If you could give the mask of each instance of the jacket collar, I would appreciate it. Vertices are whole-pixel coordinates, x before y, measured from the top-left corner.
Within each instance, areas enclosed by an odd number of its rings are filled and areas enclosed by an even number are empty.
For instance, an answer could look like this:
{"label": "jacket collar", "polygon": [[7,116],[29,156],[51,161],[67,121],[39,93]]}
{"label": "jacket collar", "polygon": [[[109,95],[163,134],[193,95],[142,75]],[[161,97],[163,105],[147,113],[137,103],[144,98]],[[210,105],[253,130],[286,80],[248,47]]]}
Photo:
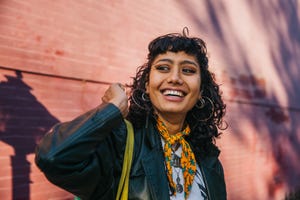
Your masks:
{"label": "jacket collar", "polygon": [[145,126],[146,131],[146,135],[149,142],[151,148],[153,148],[159,144],[157,139],[158,135],[158,133],[155,127],[152,119],[149,119],[147,116],[146,128]]}

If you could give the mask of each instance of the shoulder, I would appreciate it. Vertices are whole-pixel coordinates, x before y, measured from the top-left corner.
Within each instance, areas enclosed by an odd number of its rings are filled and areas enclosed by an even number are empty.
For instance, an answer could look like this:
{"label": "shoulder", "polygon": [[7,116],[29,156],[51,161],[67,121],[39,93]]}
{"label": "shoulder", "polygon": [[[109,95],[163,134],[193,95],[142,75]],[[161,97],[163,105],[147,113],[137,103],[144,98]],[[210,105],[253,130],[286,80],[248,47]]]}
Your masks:
{"label": "shoulder", "polygon": [[212,143],[207,143],[205,148],[198,147],[196,150],[196,152],[194,152],[198,162],[202,165],[206,166],[208,168],[212,169],[216,169],[219,171],[222,167],[221,163],[219,159],[220,151],[218,147],[213,143],[211,142]]}
{"label": "shoulder", "polygon": [[220,150],[214,143],[210,143],[207,147],[208,147],[207,149],[207,153],[208,155],[213,157],[217,157],[219,156],[221,151]]}

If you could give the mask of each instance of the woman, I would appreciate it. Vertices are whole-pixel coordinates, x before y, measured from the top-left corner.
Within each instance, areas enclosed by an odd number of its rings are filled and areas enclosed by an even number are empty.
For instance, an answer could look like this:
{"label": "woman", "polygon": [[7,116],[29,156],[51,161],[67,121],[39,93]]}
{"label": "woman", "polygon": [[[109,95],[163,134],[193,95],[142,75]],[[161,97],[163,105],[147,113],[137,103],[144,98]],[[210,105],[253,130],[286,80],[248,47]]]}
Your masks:
{"label": "woman", "polygon": [[184,29],[183,34],[168,34],[157,38],[150,42],[147,62],[139,68],[132,84],[129,98],[130,104],[128,109],[128,98],[123,86],[119,84],[112,84],[104,94],[101,105],[69,122],[58,124],[42,139],[37,148],[36,155],[36,163],[51,182],[83,199],[115,199],[117,189],[122,169],[123,154],[126,143],[126,128],[123,118],[127,118],[134,125],[134,147],[133,162],[131,167],[128,199],[155,199],[159,200],[172,199],[226,199],[226,191],[222,165],[218,159],[219,151],[213,141],[221,134],[218,130],[222,124],[222,119],[225,113],[225,105],[221,98],[219,88],[212,75],[208,70],[208,61],[205,43],[199,38],[187,37],[187,29]]}

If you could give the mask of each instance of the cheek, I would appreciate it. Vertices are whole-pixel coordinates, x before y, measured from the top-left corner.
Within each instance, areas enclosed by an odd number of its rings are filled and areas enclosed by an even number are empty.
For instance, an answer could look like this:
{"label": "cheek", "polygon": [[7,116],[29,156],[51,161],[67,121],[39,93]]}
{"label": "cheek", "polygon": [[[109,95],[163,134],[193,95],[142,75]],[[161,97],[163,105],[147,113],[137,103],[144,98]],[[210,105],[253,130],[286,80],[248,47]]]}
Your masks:
{"label": "cheek", "polygon": [[195,101],[199,100],[197,99],[201,97],[200,91],[201,89],[201,84],[200,79],[199,81],[195,81],[194,85],[193,83],[194,87],[192,88],[193,92],[192,90],[193,96],[193,97],[195,100]]}
{"label": "cheek", "polygon": [[159,78],[159,76],[152,73],[149,75],[149,79],[147,84],[146,85],[146,91],[149,95],[150,92],[154,92],[154,90],[158,87],[159,83],[158,84]]}
{"label": "cheek", "polygon": [[199,91],[200,92],[201,85],[201,81],[200,76],[199,78],[195,78],[192,80],[190,80],[189,84],[191,89],[194,91]]}

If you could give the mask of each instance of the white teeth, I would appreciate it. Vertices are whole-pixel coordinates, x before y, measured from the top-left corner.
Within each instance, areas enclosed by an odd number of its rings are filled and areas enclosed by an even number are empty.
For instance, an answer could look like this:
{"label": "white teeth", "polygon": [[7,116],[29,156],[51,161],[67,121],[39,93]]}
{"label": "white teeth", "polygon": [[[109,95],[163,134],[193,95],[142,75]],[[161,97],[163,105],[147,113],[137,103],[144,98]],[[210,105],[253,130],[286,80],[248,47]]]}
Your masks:
{"label": "white teeth", "polygon": [[178,96],[183,97],[184,95],[181,91],[173,90],[166,90],[162,93],[165,95],[167,95]]}

